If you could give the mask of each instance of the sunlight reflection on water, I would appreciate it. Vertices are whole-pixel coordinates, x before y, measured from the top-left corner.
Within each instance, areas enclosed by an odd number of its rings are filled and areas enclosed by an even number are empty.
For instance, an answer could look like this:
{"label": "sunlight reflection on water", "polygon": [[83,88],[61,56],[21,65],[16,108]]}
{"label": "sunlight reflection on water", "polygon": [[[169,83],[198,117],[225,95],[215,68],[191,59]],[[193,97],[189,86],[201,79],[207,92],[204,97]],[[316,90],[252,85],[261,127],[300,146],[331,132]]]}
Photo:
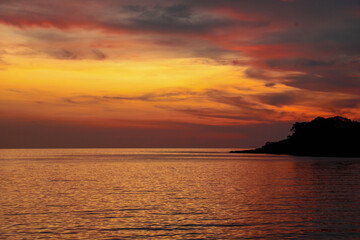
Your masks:
{"label": "sunlight reflection on water", "polygon": [[229,154],[227,149],[35,149],[31,150],[0,150],[0,210],[0,238],[19,239],[27,238],[32,239],[42,238],[51,239],[150,239],[221,239],[254,238],[274,239],[289,238],[333,239],[346,238],[360,238],[360,159],[320,158],[263,155]]}

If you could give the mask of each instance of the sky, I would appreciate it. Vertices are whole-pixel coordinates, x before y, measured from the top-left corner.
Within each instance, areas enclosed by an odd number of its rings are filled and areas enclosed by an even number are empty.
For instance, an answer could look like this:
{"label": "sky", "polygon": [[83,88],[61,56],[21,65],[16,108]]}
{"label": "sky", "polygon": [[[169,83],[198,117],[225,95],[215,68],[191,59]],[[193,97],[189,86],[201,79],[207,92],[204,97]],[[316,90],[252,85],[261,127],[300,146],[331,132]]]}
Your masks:
{"label": "sky", "polygon": [[166,0],[135,0],[131,1],[113,0],[0,0],[0,148],[85,147],[256,147],[267,141],[279,140],[290,134],[291,125],[297,121],[308,121],[318,116],[329,117],[339,115],[355,120],[360,120],[360,0]]}

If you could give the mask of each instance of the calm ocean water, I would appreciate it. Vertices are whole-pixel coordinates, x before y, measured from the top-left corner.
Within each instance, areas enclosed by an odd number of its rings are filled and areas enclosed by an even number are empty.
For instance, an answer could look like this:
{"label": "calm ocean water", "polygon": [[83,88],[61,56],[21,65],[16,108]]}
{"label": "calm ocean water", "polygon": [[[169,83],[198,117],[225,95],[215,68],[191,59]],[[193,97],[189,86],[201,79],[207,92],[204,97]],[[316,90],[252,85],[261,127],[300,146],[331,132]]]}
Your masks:
{"label": "calm ocean water", "polygon": [[360,159],[300,157],[265,155],[232,154],[226,153],[231,149],[35,149],[31,150],[0,150],[0,239],[257,239],[360,239]]}

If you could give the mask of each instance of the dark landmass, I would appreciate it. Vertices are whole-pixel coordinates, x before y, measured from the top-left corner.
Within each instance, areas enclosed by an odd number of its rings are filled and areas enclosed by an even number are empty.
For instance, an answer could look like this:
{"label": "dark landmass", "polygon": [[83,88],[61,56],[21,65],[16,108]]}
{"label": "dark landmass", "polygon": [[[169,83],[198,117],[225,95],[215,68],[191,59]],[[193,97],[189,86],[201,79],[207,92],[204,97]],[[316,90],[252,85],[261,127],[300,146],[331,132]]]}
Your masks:
{"label": "dark landmass", "polygon": [[280,154],[284,154],[300,156],[313,156],[336,157],[360,157],[360,122],[354,121],[343,117],[337,116],[338,117],[328,118],[318,117],[309,122],[297,122],[292,126],[291,130],[293,134],[287,137],[287,139],[276,142],[267,142],[264,146],[252,150],[238,151],[231,151],[231,153],[259,153]]}

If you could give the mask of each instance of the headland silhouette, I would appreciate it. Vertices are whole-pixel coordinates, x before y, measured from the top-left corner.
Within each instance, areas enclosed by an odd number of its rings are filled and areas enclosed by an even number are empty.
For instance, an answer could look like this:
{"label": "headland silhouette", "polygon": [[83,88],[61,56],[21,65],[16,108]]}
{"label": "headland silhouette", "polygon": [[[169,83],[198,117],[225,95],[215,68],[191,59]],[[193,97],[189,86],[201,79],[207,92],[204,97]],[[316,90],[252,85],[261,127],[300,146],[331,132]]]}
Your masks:
{"label": "headland silhouette", "polygon": [[299,156],[313,156],[336,157],[360,157],[360,122],[355,121],[339,116],[328,118],[318,117],[309,122],[297,122],[292,126],[291,131],[294,133],[285,139],[277,142],[268,142],[262,147],[250,150],[238,151],[231,151],[231,153],[257,153],[280,154],[285,154]]}

